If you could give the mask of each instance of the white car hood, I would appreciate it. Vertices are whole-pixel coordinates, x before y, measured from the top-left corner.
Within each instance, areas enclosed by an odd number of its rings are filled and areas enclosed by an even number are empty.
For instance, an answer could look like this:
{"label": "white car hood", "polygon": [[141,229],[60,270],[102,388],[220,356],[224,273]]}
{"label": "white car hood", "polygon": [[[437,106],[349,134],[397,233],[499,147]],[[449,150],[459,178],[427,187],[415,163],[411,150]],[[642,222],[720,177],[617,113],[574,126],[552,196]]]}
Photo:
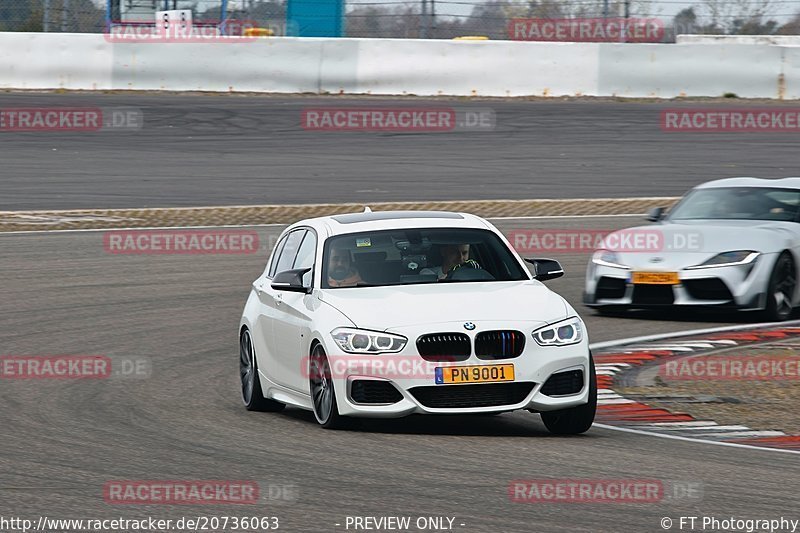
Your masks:
{"label": "white car hood", "polygon": [[457,321],[529,321],[544,324],[567,318],[567,306],[563,298],[537,281],[518,281],[514,282],[473,282],[328,289],[320,291],[320,298],[347,316],[357,327],[381,331],[408,326]]}
{"label": "white car hood", "polygon": [[[752,250],[764,253],[774,253],[790,247],[800,233],[800,225],[791,222],[731,220],[699,220],[673,222],[625,229],[621,232],[658,232],[662,234],[663,249],[658,250],[636,251],[622,251],[616,253],[621,262],[634,268],[646,268],[650,270],[672,270],[701,263],[721,252],[744,250]],[[694,234],[697,238],[696,247],[688,239]]]}

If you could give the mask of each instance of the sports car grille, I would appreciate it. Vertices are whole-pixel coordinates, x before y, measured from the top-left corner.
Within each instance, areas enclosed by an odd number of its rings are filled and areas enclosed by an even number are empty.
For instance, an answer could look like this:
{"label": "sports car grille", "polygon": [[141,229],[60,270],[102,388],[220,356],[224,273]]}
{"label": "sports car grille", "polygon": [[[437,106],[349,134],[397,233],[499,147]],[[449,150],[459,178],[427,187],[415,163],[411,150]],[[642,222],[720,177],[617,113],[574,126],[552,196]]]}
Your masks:
{"label": "sports car grille", "polygon": [[374,380],[355,380],[351,383],[350,396],[353,402],[360,404],[391,404],[399,402],[403,398],[401,393],[390,383],[386,381]]}
{"label": "sports car grille", "polygon": [[508,331],[488,331],[478,333],[475,340],[475,352],[477,357],[481,359],[502,359],[518,357],[523,351],[525,344],[525,335],[519,331],[510,330]]}
{"label": "sports car grille", "polygon": [[633,304],[648,305],[670,305],[674,303],[674,293],[671,285],[636,285],[633,294]]}
{"label": "sports car grille", "polygon": [[732,300],[733,296],[724,282],[717,278],[684,280],[683,279],[682,283],[692,298],[703,300]]}
{"label": "sports car grille", "polygon": [[556,396],[576,394],[580,392],[583,388],[583,370],[573,370],[571,371],[559,372],[551,375],[540,390],[541,393],[548,396]]}
{"label": "sports car grille", "polygon": [[502,383],[430,386],[416,387],[408,390],[423,406],[431,408],[460,408],[487,407],[518,404],[523,401],[535,386],[533,382],[517,382],[513,383]]}
{"label": "sports car grille", "polygon": [[618,278],[604,277],[599,278],[596,289],[596,299],[619,299],[625,297],[626,285],[626,280]]}
{"label": "sports car grille", "polygon": [[466,334],[455,332],[457,333],[439,333],[422,335],[417,339],[416,344],[418,352],[426,361],[463,361],[470,357],[471,351],[471,344],[470,339]]}

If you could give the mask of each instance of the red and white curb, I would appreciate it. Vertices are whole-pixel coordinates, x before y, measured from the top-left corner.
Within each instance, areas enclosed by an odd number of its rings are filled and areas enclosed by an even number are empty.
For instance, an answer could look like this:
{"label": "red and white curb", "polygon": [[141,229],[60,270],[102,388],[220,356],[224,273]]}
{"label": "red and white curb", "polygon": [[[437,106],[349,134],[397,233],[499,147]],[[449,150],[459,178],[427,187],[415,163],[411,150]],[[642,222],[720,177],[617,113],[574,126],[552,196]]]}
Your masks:
{"label": "red and white curb", "polygon": [[711,420],[698,420],[689,414],[672,412],[666,409],[653,407],[641,402],[626,398],[613,389],[616,375],[646,364],[657,364],[659,360],[682,355],[710,353],[719,349],[760,344],[783,340],[800,339],[800,321],[777,324],[764,324],[689,331],[665,335],[634,338],[592,345],[597,372],[598,398],[596,426],[683,440],[704,441],[727,445],[765,448],[800,453],[800,435],[790,435],[778,430],[756,430],[744,425],[721,425]]}

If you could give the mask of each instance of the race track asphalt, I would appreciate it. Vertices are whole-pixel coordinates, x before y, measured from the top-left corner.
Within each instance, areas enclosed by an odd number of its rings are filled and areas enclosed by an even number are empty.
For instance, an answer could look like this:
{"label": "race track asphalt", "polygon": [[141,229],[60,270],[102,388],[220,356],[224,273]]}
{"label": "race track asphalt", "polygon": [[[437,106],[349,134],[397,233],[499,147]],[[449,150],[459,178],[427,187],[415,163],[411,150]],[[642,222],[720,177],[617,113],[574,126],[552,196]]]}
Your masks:
{"label": "race track asphalt", "polygon": [[[255,255],[115,255],[104,252],[102,232],[0,234],[0,324],[0,353],[11,355],[100,354],[113,358],[146,358],[153,366],[147,378],[67,381],[0,380],[2,451],[0,455],[0,515],[28,518],[178,518],[182,516],[279,516],[282,532],[344,531],[346,516],[451,516],[458,532],[660,532],[662,519],[685,516],[715,516],[719,518],[797,518],[796,504],[800,464],[794,455],[661,439],[596,428],[579,437],[551,437],[536,415],[520,412],[491,417],[427,417],[365,422],[351,431],[323,431],[308,412],[291,409],[279,414],[246,412],[240,403],[236,325],[251,282],[264,268],[266,249]],[[110,505],[103,500],[103,486],[109,480],[257,480],[262,487],[291,485],[292,498],[253,505]],[[653,503],[512,503],[507,493],[510,481],[543,478],[652,480],[703,487],[701,496]],[[568,275],[548,284],[567,298],[586,319],[592,342],[656,333],[745,322],[745,317],[638,314],[627,318],[599,317],[579,304],[587,252],[559,254]],[[502,230],[561,227],[601,229],[633,225],[636,219],[498,220]],[[257,228],[264,243],[281,228]]]}
{"label": "race track asphalt", "polygon": [[[798,175],[796,136],[790,133],[665,133],[660,128],[660,111],[677,107],[787,106],[792,104],[751,104],[736,100],[711,103],[519,100],[423,99],[152,94],[0,94],[0,108],[125,107],[142,111],[143,129],[136,131],[66,132],[28,132],[0,131],[0,210],[59,209],[391,201],[678,196],[696,184],[712,179],[744,175],[770,178]],[[493,130],[401,133],[314,131],[301,128],[301,111],[318,106],[334,107],[445,108],[493,111],[496,123]]]}

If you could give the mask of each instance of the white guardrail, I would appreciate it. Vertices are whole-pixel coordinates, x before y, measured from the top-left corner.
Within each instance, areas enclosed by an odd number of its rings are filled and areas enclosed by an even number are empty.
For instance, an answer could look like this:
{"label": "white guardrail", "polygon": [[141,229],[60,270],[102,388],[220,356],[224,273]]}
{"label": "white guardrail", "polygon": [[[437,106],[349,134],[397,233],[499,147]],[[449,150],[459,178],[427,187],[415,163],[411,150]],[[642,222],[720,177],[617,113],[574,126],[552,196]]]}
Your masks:
{"label": "white guardrail", "polygon": [[606,96],[639,97],[720,96],[727,92],[749,98],[800,99],[800,47],[764,44],[641,44],[385,39],[263,38],[194,43],[113,42],[104,34],[15,33],[1,32],[0,41],[0,89],[137,90],[198,91],[340,94],[496,96]]}

